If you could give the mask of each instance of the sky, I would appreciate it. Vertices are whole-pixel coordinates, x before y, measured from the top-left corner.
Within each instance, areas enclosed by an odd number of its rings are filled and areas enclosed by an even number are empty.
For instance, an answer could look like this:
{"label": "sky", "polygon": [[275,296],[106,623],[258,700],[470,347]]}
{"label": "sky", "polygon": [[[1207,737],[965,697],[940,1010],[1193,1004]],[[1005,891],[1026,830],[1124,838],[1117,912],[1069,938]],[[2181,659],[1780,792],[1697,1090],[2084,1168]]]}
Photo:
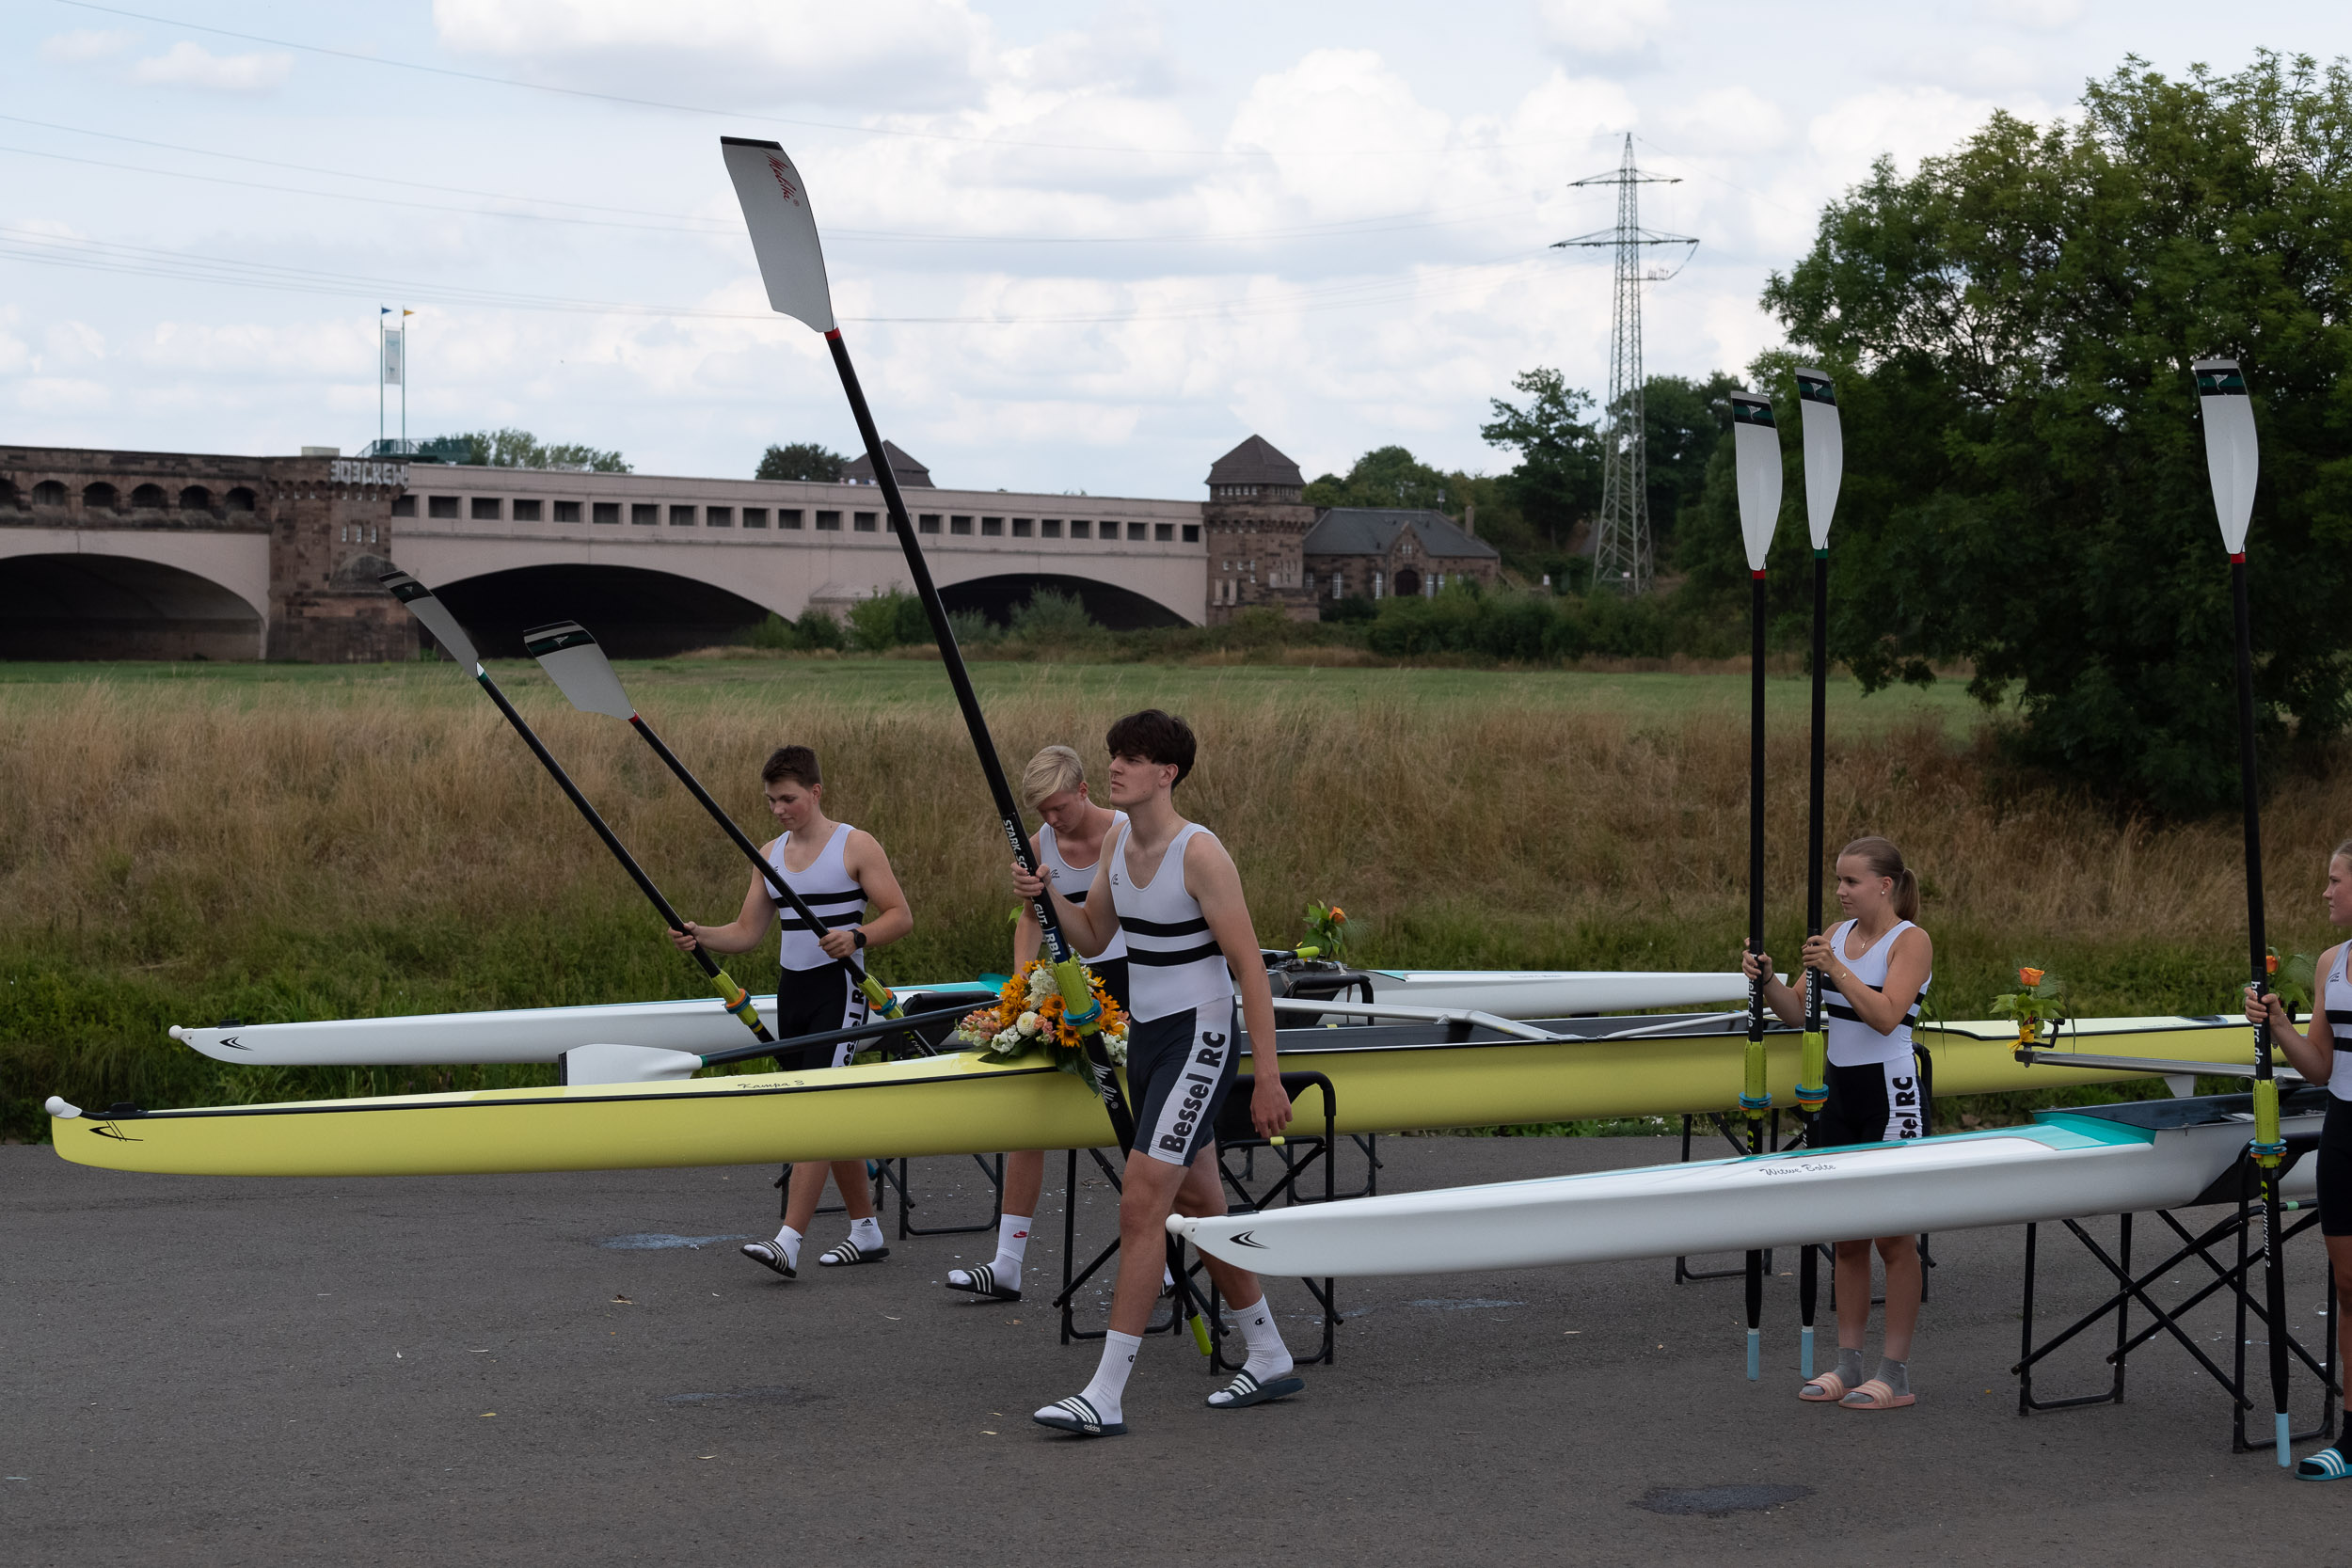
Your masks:
{"label": "sky", "polygon": [[1111,0],[14,0],[0,10],[0,48],[13,62],[0,125],[0,443],[250,453],[358,448],[378,435],[378,308],[410,309],[408,434],[507,426],[622,451],[639,473],[748,477],[770,441],[809,440],[854,452],[857,439],[819,338],[770,311],[716,145],[723,134],[781,140],[807,180],[843,327],[882,432],[956,487],[1195,498],[1215,457],[1256,432],[1317,475],[1391,443],[1441,467],[1500,472],[1515,461],[1477,434],[1518,373],[1546,365],[1599,397],[1608,385],[1610,253],[1552,244],[1613,226],[1615,190],[1570,183],[1615,170],[1632,136],[1645,227],[1701,242],[1659,247],[1644,314],[1650,373],[1736,372],[1779,339],[1758,293],[1808,247],[1821,210],[1886,155],[1903,168],[1956,144],[1997,108],[2048,121],[2131,55],[2164,71],[2242,68],[2259,47],[2331,58],[2352,51],[2352,7],[2294,0],[2241,8],[2107,0],[1959,0],[1768,8],[1709,0],[1454,0],[1449,4]]}

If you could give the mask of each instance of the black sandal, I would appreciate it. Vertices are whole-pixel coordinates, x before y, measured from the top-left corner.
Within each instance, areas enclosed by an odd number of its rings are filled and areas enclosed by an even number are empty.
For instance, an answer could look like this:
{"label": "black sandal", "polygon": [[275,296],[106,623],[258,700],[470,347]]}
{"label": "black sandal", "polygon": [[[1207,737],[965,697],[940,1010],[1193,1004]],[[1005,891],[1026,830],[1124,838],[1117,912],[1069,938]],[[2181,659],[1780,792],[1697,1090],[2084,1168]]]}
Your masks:
{"label": "black sandal", "polygon": [[[968,1270],[951,1270],[946,1283],[946,1288],[952,1291],[971,1293],[1005,1302],[1019,1302],[1022,1292],[1018,1288],[1008,1289],[997,1280],[992,1264],[984,1264]],[[965,1276],[961,1283],[955,1277],[959,1273]]]}

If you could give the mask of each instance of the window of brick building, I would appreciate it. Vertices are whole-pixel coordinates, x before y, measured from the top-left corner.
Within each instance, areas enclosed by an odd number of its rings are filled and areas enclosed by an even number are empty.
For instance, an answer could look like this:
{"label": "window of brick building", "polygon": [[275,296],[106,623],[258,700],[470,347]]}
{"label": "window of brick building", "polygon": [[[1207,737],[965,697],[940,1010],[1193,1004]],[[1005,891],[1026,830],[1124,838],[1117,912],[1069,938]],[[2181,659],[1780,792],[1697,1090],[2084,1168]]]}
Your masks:
{"label": "window of brick building", "polygon": [[1127,526],[1127,537],[1132,542],[1145,542],[1148,537],[1148,525],[1138,522],[1130,522]]}
{"label": "window of brick building", "polygon": [[878,515],[871,512],[859,512],[852,515],[852,528],[854,531],[870,533],[878,531]]}
{"label": "window of brick building", "polygon": [[1062,519],[1047,518],[1041,521],[1041,536],[1044,538],[1061,538]]}
{"label": "window of brick building", "polygon": [[428,501],[428,515],[433,518],[456,519],[459,515],[459,498],[452,496],[432,496]]}
{"label": "window of brick building", "polygon": [[985,516],[981,517],[981,532],[982,536],[1002,537],[1005,531],[1005,519],[1001,517]]}
{"label": "window of brick building", "polygon": [[469,520],[487,521],[500,520],[502,515],[502,505],[500,498],[474,497],[470,499],[469,511]]}
{"label": "window of brick building", "polygon": [[[391,502],[390,515],[397,518],[413,518],[417,515],[416,498],[411,495],[403,495],[393,499]],[[183,498],[183,510],[186,503]]]}
{"label": "window of brick building", "polygon": [[839,531],[842,526],[840,512],[820,510],[816,513],[815,527],[818,531]]}
{"label": "window of brick building", "polygon": [[592,502],[592,523],[598,525],[616,525],[621,521],[619,502]]}
{"label": "window of brick building", "polygon": [[800,508],[778,510],[778,527],[783,530],[799,531],[803,527],[803,513]]}
{"label": "window of brick building", "polygon": [[658,526],[660,522],[660,505],[653,503],[630,503],[630,519],[631,526]]}
{"label": "window of brick building", "polygon": [[1181,527],[1183,543],[1196,544],[1200,542],[1201,534],[1200,524],[1185,524]]}
{"label": "window of brick building", "polygon": [[674,504],[669,507],[669,525],[675,527],[692,527],[696,521],[696,508],[691,505],[681,505]]}
{"label": "window of brick building", "polygon": [[917,519],[918,532],[922,534],[937,534],[941,528],[941,515],[925,514],[919,515]]}
{"label": "window of brick building", "polygon": [[580,502],[574,500],[557,500],[552,503],[553,509],[553,522],[578,524],[580,520]]}
{"label": "window of brick building", "polygon": [[767,507],[744,507],[742,511],[741,526],[746,529],[764,529],[768,527],[769,515]]}
{"label": "window of brick building", "polygon": [[537,522],[542,520],[543,502],[533,499],[516,499],[513,503],[513,520]]}
{"label": "window of brick building", "polygon": [[1025,538],[1033,537],[1034,520],[1029,518],[1016,517],[1012,519],[1012,537]]}
{"label": "window of brick building", "polygon": [[1070,538],[1073,540],[1083,540],[1090,537],[1090,520],[1073,519],[1070,523]]}
{"label": "window of brick building", "polygon": [[713,528],[730,528],[734,526],[734,516],[733,508],[729,506],[707,506],[704,510],[705,525]]}
{"label": "window of brick building", "polygon": [[956,535],[971,535],[973,531],[974,520],[970,515],[950,515],[950,533]]}
{"label": "window of brick building", "polygon": [[1154,524],[1153,535],[1155,542],[1174,542],[1174,525],[1166,523]]}

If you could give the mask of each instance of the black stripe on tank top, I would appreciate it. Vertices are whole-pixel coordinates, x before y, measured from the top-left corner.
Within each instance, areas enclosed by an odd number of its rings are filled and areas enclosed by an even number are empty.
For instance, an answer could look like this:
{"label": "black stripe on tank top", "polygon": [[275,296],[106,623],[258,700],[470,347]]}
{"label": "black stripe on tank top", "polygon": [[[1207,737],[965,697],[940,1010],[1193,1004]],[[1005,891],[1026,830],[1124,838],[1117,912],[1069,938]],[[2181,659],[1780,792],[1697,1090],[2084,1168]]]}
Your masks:
{"label": "black stripe on tank top", "polygon": [[[1822,1009],[1825,1015],[1844,1021],[1867,1024],[1850,1005],[1842,1001],[1832,1002],[1825,994],[1822,1004]],[[1920,1008],[1916,1004],[1904,1015],[1899,1026],[1915,1024],[1922,1014]]]}
{"label": "black stripe on tank top", "polygon": [[1129,934],[1170,938],[1190,935],[1207,930],[1208,925],[1204,916],[1179,922],[1157,922],[1121,915],[1120,925]]}
{"label": "black stripe on tank top", "polygon": [[1139,947],[1130,942],[1127,958],[1131,963],[1148,967],[1175,967],[1221,956],[1222,950],[1215,942],[1190,948],[1176,950],[1155,950]]}

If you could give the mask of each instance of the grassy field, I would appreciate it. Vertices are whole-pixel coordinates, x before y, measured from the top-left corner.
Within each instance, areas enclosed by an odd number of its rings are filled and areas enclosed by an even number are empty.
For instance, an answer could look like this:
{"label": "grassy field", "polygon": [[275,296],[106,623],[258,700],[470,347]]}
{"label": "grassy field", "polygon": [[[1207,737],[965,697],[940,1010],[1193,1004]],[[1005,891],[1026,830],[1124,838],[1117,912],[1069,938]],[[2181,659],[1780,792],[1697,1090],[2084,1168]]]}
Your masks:
{"label": "grassy field", "polygon": [[[700,978],[660,942],[646,910],[488,705],[452,667],[12,665],[0,667],[0,1129],[38,1136],[42,1096],[156,1105],[503,1081],[465,1074],[267,1074],[213,1066],[164,1038],[170,1022],[247,1022],[696,995]],[[1364,961],[1434,966],[1724,968],[1745,927],[1745,675],[983,663],[974,670],[1006,757],[1066,738],[1091,756],[1109,717],[1152,701],[1184,711],[1202,735],[1204,762],[1180,799],[1236,847],[1263,940],[1295,942],[1308,898],[1337,899],[1354,916]],[[1906,847],[1925,879],[1944,1014],[1979,1017],[2022,961],[2066,974],[2088,1012],[2212,1011],[2225,1005],[2243,948],[2237,829],[2226,820],[2163,829],[2015,786],[1991,787],[1979,724],[1948,684],[1867,698],[1842,683],[1832,704],[1831,841],[1883,831]],[[986,799],[935,662],[799,658],[660,661],[624,669],[633,696],[743,822],[759,822],[756,763],[775,743],[804,740],[825,756],[830,808],[882,837],[911,894],[918,930],[876,965],[892,981],[953,979],[1004,964],[1011,901]],[[499,669],[500,679],[678,905],[698,919],[731,915],[747,876],[732,851],[622,725],[569,711],[532,668]],[[2267,813],[2271,922],[2284,952],[2326,942],[2315,895],[2322,859],[2352,821],[2352,789],[2336,777],[2286,780]],[[1803,916],[1804,681],[1772,679],[1771,946],[1793,955]],[[757,978],[772,958],[750,955],[735,970]]]}

